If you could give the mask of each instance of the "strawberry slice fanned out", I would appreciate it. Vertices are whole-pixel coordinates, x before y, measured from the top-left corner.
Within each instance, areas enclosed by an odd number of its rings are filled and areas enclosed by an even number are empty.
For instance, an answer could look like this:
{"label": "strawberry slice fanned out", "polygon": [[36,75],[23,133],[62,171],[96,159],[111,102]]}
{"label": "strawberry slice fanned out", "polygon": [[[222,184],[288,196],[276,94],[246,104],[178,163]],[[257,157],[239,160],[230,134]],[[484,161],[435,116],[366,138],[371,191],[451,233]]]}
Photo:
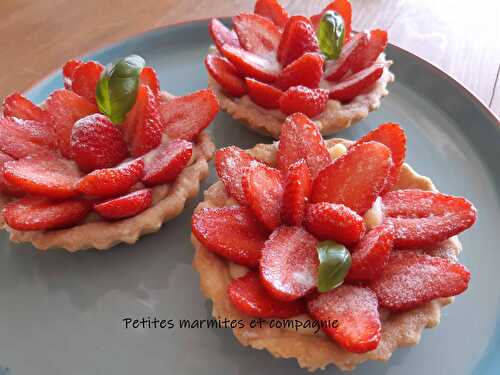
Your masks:
{"label": "strawberry slice fanned out", "polygon": [[[323,322],[325,325],[330,324],[330,327],[323,328],[324,332],[335,340],[338,344],[349,352],[360,353],[371,351],[377,347],[381,337],[381,324],[378,309],[377,297],[373,291],[366,287],[347,285],[343,285],[329,292],[320,294],[318,297],[308,302],[308,309],[313,318]],[[337,327],[332,327],[337,320]]]}
{"label": "strawberry slice fanned out", "polygon": [[14,93],[9,95],[4,99],[3,108],[3,112],[4,116],[9,117],[16,117],[20,119],[35,121],[45,124],[49,127],[52,126],[53,120],[48,112],[36,105],[28,99],[22,95],[18,93]]}
{"label": "strawberry slice fanned out", "polygon": [[81,199],[77,199],[67,200],[60,202],[51,201],[45,198],[35,197],[27,197],[10,203],[5,206],[3,213],[6,222],[11,228],[23,231],[59,229],[74,226],[85,218],[91,209],[91,205],[88,201]]}
{"label": "strawberry slice fanned out", "polygon": [[282,90],[286,90],[291,87],[300,85],[312,88],[318,88],[323,72],[324,59],[319,53],[305,53],[283,69],[274,85]]}
{"label": "strawberry slice fanned out", "polygon": [[283,301],[289,301],[296,300],[307,295],[316,287],[317,283],[319,264],[319,260],[316,247],[318,242],[314,237],[301,227],[293,227],[283,226],[278,228],[274,231],[266,242],[262,250],[262,257],[260,261],[260,274],[263,285],[272,296]]}
{"label": "strawberry slice fanned out", "polygon": [[209,21],[209,33],[219,52],[222,52],[222,47],[225,43],[234,47],[241,47],[239,42],[238,37],[234,31],[229,29],[217,19],[214,18]]}
{"label": "strawberry slice fanned out", "polygon": [[219,56],[209,54],[205,59],[205,65],[211,77],[216,80],[225,92],[234,97],[241,97],[247,93],[247,89],[244,79],[240,77],[238,72],[234,65],[224,58]]}
{"label": "strawberry slice fanned out", "polygon": [[247,208],[236,206],[231,207],[213,208],[206,208],[196,211],[192,218],[192,231],[194,235],[208,250],[217,254],[225,258],[230,261],[249,267],[254,268],[258,266],[261,255],[261,251],[267,238],[268,234]]}
{"label": "strawberry slice fanned out", "polygon": [[315,15],[311,17],[311,21],[316,30],[319,26],[321,18],[326,11],[334,11],[341,15],[344,21],[345,35],[345,42],[349,40],[352,31],[351,27],[352,17],[352,8],[349,0],[335,0],[326,6],[320,14]]}
{"label": "strawberry slice fanned out", "polygon": [[284,28],[289,18],[289,16],[287,12],[279,2],[278,0],[257,0],[255,4],[254,11],[255,14],[258,14],[271,20],[276,25],[280,28]]}
{"label": "strawberry slice fanned out", "polygon": [[94,61],[90,61],[86,62],[77,62],[69,68],[63,69],[63,75],[69,71],[70,76],[64,76],[65,83],[65,87],[69,89],[93,103],[96,103],[96,99],[95,95],[96,91],[96,87],[104,68],[101,64]]}
{"label": "strawberry slice fanned out", "polygon": [[293,226],[301,226],[306,211],[306,207],[311,193],[312,183],[311,175],[305,159],[302,159],[290,165],[289,170],[285,178],[281,217],[284,223]]}
{"label": "strawberry slice fanned out", "polygon": [[251,100],[255,103],[264,108],[269,109],[275,109],[279,108],[279,100],[283,94],[281,90],[275,87],[265,83],[255,80],[251,78],[246,78],[245,80],[248,90],[248,94]]}
{"label": "strawberry slice fanned out", "polygon": [[319,88],[313,89],[303,86],[292,86],[280,98],[279,104],[282,112],[288,115],[295,113],[302,113],[311,118],[316,117],[324,111],[327,105],[329,95],[329,91]]}
{"label": "strawberry slice fanned out", "polygon": [[376,294],[381,306],[392,311],[404,311],[415,308],[433,300],[433,299],[454,296],[463,292],[467,289],[470,278],[470,273],[463,265],[452,262],[446,259],[433,257],[408,251],[399,251],[391,255],[388,263],[385,267],[381,276],[371,283],[371,287]]}
{"label": "strawberry slice fanned out", "polygon": [[217,100],[212,91],[204,89],[185,96],[176,97],[168,101],[162,101],[160,108],[164,126],[164,132],[168,135],[169,139],[182,139],[190,141],[195,140],[201,131],[208,127],[218,113],[219,108]]}
{"label": "strawberry slice fanned out", "polygon": [[152,205],[153,198],[152,189],[142,189],[120,197],[111,199],[94,205],[94,210],[101,216],[107,219],[114,220],[122,219],[134,216],[146,210]]}
{"label": "strawberry slice fanned out", "polygon": [[260,282],[258,273],[254,272],[248,272],[247,274],[239,278],[232,280],[228,287],[228,295],[229,299],[235,308],[242,313],[253,317],[266,318],[279,318],[284,319],[299,315],[306,311],[306,303],[302,300],[292,301],[286,302],[278,300],[270,296]]}
{"label": "strawberry slice fanned out", "polygon": [[310,21],[307,17],[297,15],[298,16],[291,16],[287,22],[280,41],[278,51],[278,61],[285,67],[303,55],[308,52],[319,52],[319,45],[314,28]]}
{"label": "strawberry slice fanned out", "polygon": [[389,149],[381,143],[375,142],[365,142],[350,148],[347,153],[337,159],[327,167],[321,171],[313,183],[313,189],[311,198],[312,202],[328,202],[342,204],[352,209],[361,215],[369,209],[384,187],[392,164],[391,153]]}
{"label": "strawberry slice fanned out", "polygon": [[275,59],[275,55],[278,49],[281,36],[281,32],[277,26],[269,19],[257,14],[245,13],[240,13],[232,18],[234,28],[239,40],[241,46],[246,50],[259,56],[268,57]]}
{"label": "strawberry slice fanned out", "polygon": [[411,189],[391,191],[382,197],[383,207],[387,222],[395,226],[395,247],[402,248],[412,248],[432,245],[458,234],[472,226],[476,220],[476,209],[469,201],[464,198],[447,195],[436,192]]}
{"label": "strawberry slice fanned out", "polygon": [[10,156],[0,151],[0,192],[12,196],[17,196],[15,197],[23,196],[24,192],[22,190],[8,182],[3,175],[4,171],[4,164],[10,161],[15,160]]}
{"label": "strawberry slice fanned out", "polygon": [[160,87],[160,82],[157,75],[157,74],[153,67],[147,66],[142,69],[142,70],[140,74],[140,83],[146,85],[150,88],[154,95],[158,97],[160,97],[161,90]]}

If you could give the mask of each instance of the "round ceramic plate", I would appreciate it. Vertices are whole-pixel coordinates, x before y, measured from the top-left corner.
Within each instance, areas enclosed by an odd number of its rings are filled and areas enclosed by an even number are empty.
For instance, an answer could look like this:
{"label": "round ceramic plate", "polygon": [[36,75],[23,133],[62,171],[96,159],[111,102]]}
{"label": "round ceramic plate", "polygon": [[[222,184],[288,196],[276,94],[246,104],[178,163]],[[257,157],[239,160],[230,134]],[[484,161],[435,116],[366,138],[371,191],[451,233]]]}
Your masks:
{"label": "round ceramic plate", "polygon": [[[201,195],[190,202],[182,215],[163,226],[159,233],[144,237],[134,246],[118,246],[106,252],[89,251],[72,254],[57,250],[41,252],[28,245],[15,245],[10,243],[4,231],[0,237],[0,375],[31,374],[55,375],[82,374],[256,374],[266,373],[291,375],[304,373],[293,360],[274,359],[269,353],[241,347],[229,329],[179,328],[179,319],[199,320],[209,319],[211,307],[200,294],[197,274],[191,268],[193,249],[190,242],[190,216]],[[408,160],[418,172],[431,177],[440,190],[447,193],[465,196],[475,203],[479,213],[478,224],[461,236],[464,249],[460,259],[472,271],[472,280],[468,291],[443,310],[442,322],[437,328],[424,331],[420,344],[414,347],[398,350],[387,363],[365,363],[354,374],[500,374],[500,255],[498,238],[500,233],[500,129],[497,119],[463,87],[433,66],[398,48],[389,45],[388,56],[395,61],[396,82],[389,87],[391,94],[383,100],[381,109],[339,136],[355,139],[385,121],[399,122],[406,130],[408,135]],[[125,55],[140,54],[158,71],[163,88],[180,95],[205,87],[208,79],[202,62],[210,43],[207,31],[207,20],[155,30],[97,52],[85,57],[107,63]],[[234,144],[244,148],[272,140],[254,134],[222,112],[211,127],[218,147]],[[61,72],[56,72],[26,93],[34,101],[41,102],[55,89],[62,87]],[[125,328],[124,319],[149,318],[172,320],[173,328]],[[216,179],[213,172],[202,188],[208,187]],[[328,373],[339,371],[329,366]]]}

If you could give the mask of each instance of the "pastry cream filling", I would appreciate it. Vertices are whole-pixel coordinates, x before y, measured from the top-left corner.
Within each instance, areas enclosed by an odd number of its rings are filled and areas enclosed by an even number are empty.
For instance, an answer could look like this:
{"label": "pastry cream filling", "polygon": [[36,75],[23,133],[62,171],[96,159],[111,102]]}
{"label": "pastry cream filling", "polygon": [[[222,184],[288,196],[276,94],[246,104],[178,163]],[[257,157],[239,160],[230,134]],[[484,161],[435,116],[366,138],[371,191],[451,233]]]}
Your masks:
{"label": "pastry cream filling", "polygon": [[381,197],[379,195],[375,201],[370,209],[364,214],[363,218],[366,225],[368,231],[379,225],[381,225],[384,220],[384,214],[383,210]]}

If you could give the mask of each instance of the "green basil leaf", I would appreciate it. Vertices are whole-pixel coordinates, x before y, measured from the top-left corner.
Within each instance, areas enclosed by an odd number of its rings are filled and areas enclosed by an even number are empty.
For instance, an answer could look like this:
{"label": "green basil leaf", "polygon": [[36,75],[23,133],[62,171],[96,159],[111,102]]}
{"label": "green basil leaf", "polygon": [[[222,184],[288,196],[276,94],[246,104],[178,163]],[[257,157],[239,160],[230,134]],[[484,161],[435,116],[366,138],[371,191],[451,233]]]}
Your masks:
{"label": "green basil leaf", "polygon": [[317,32],[318,39],[321,52],[329,59],[336,59],[339,57],[345,38],[345,26],[343,17],[338,13],[334,11],[326,11],[322,17]]}
{"label": "green basil leaf", "polygon": [[349,270],[351,265],[351,255],[346,247],[333,241],[322,241],[317,245],[317,249],[320,263],[319,271],[318,290],[322,293],[327,292],[341,285]]}
{"label": "green basil leaf", "polygon": [[142,70],[145,65],[145,61],[141,56],[135,55],[131,55],[119,60],[105,69],[96,87],[96,99],[100,112],[109,117],[112,122],[116,124],[123,122],[127,113],[131,110],[136,100],[139,82],[139,77]]}

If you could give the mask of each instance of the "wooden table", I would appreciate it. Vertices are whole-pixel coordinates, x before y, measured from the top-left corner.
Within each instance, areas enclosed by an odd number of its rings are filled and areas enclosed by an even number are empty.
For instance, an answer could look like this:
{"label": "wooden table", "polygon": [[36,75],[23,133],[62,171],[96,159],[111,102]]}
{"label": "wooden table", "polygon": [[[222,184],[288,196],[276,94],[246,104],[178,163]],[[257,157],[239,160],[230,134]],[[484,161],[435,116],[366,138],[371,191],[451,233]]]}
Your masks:
{"label": "wooden table", "polygon": [[[253,8],[254,0],[87,0],[83,1],[59,0],[0,0],[0,99],[15,90],[22,91],[71,58],[85,53],[90,50],[122,39],[158,26],[190,20],[218,16],[228,16],[240,11],[247,11]],[[380,27],[388,30],[390,41],[434,63],[460,81],[496,113],[500,115],[500,83],[498,78],[500,66],[500,2],[493,0],[388,0],[351,0],[354,10],[353,24],[356,30]],[[330,0],[281,0],[290,12],[311,14],[320,11]]]}

